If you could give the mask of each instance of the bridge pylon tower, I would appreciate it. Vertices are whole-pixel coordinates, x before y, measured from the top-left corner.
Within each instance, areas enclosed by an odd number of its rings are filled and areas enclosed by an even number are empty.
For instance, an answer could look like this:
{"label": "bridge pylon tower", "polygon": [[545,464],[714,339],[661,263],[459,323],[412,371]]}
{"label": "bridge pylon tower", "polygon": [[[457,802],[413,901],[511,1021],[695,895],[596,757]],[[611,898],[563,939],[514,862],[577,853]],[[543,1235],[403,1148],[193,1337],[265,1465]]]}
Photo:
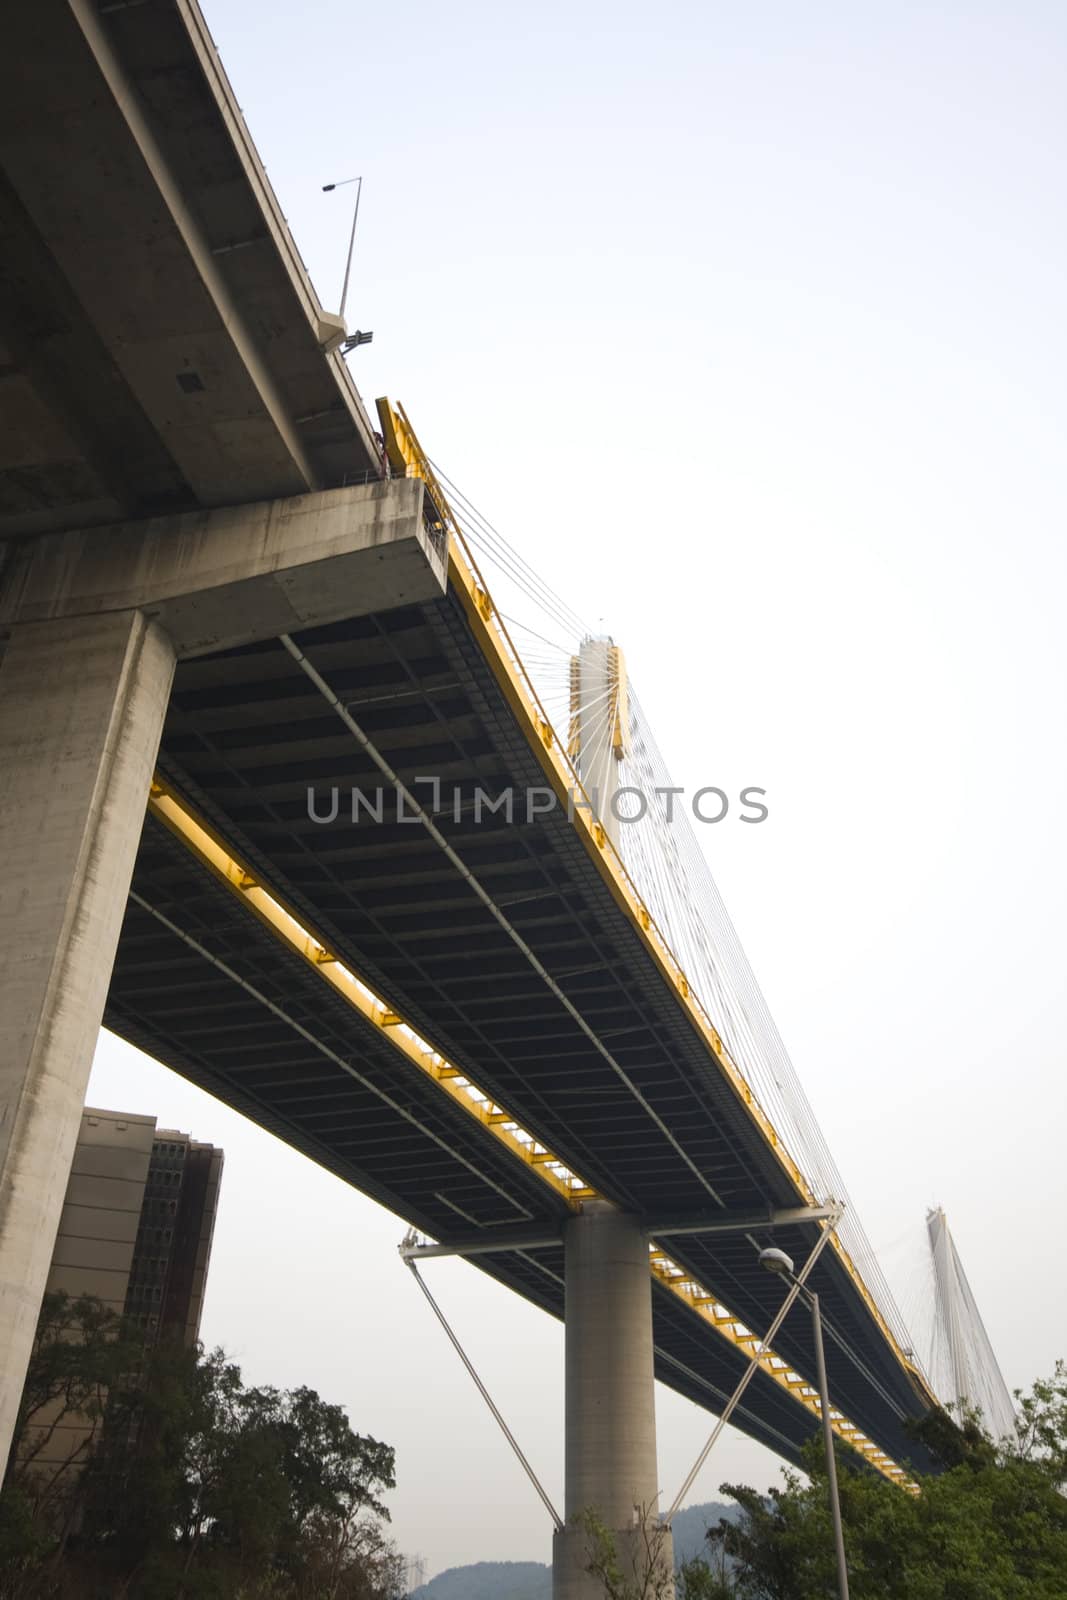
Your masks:
{"label": "bridge pylon tower", "polygon": [[[651,1286],[648,1239],[640,1221],[601,1199],[587,1201],[565,1227],[565,1527],[554,1534],[552,1600],[599,1600],[603,1586],[586,1572],[590,1549],[589,1514],[612,1536],[620,1569],[643,1582],[651,1564],[662,1568],[663,1577],[653,1590],[658,1599],[672,1593],[673,1552],[670,1531],[661,1527],[656,1439]],[[569,751],[607,835],[616,845],[619,822],[614,809],[619,764],[628,750],[629,734],[625,666],[621,650],[609,640],[586,639],[571,662]]]}
{"label": "bridge pylon tower", "polygon": [[948,1397],[959,1414],[977,1409],[984,1426],[997,1438],[1012,1438],[1015,1426],[1014,1406],[961,1261],[943,1209],[935,1206],[927,1212],[926,1223],[935,1283],[935,1346],[933,1366],[940,1369],[942,1397]]}

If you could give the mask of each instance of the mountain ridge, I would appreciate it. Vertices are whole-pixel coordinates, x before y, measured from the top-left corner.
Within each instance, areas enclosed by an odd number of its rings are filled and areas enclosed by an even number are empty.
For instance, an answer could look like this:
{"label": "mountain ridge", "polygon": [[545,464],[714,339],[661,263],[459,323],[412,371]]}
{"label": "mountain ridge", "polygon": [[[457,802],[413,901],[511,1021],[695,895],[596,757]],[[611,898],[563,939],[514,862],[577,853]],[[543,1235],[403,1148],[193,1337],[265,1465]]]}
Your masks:
{"label": "mountain ridge", "polygon": [[[551,1569],[549,1565],[535,1562],[483,1561],[445,1570],[411,1592],[410,1600],[551,1600]],[[676,1566],[705,1551],[705,1531],[723,1518],[734,1519],[738,1507],[719,1502],[708,1502],[686,1508],[676,1514],[672,1527]]]}

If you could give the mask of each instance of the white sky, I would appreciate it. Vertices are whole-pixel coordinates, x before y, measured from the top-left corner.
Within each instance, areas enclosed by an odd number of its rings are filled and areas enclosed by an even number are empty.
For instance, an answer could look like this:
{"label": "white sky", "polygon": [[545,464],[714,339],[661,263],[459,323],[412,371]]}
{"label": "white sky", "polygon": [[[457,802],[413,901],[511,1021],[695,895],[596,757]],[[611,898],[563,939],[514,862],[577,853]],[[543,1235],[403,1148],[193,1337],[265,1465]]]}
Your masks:
{"label": "white sky", "polygon": [[[351,361],[363,395],[401,398],[430,452],[563,594],[617,637],[678,783],[766,786],[772,813],[765,826],[701,828],[713,869],[859,1211],[906,1306],[915,1299],[924,1208],[944,1204],[1009,1384],[1027,1384],[1066,1352],[1064,1272],[1050,1269],[1064,1204],[1065,895],[1064,606],[1065,17],[1055,4],[559,4],[517,9],[475,1],[352,9],[336,0],[208,0],[207,17],[291,226],[327,307],[338,301],[353,189],[322,195],[324,181],[366,175],[348,320],[376,335]],[[395,1534],[429,1571],[474,1559],[549,1559],[546,1518],[394,1253],[402,1224],[141,1056],[105,1037],[89,1091],[94,1102],[150,1113],[226,1147],[227,1165],[203,1334],[241,1358],[252,1380],[312,1384],[398,1451]],[[562,1499],[562,1330],[461,1263],[438,1262],[426,1271],[551,1492]],[[711,1425],[707,1415],[660,1391],[661,1480],[669,1500]],[[704,1500],[728,1477],[773,1478],[773,1458],[737,1436],[724,1440],[693,1494]]]}

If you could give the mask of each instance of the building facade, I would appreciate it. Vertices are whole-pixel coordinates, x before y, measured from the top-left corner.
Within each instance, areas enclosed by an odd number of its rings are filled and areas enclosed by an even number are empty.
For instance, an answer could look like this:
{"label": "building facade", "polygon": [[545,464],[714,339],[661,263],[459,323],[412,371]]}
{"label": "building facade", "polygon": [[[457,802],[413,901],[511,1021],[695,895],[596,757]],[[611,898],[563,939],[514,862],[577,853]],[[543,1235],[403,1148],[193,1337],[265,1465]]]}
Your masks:
{"label": "building facade", "polygon": [[125,1314],[145,1330],[147,1342],[154,1343],[161,1338],[176,1338],[191,1346],[198,1336],[223,1163],[223,1151],[174,1130],[156,1129],[152,1142],[124,1304]]}
{"label": "building facade", "polygon": [[[171,1338],[191,1347],[198,1337],[223,1165],[223,1151],[175,1130],[157,1128],[155,1118],[88,1107],[84,1108],[45,1292],[62,1292],[73,1298],[91,1295],[143,1333],[146,1348]],[[78,1469],[99,1423],[56,1405],[31,1419],[19,1450],[23,1460],[32,1455],[33,1468],[57,1480]]]}

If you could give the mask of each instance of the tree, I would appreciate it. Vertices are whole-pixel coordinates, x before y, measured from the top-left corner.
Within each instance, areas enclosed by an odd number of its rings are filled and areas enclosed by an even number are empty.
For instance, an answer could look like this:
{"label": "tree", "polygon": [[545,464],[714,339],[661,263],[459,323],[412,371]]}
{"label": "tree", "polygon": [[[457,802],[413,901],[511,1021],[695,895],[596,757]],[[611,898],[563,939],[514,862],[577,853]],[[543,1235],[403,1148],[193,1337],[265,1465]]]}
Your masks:
{"label": "tree", "polygon": [[[400,1600],[403,1564],[384,1532],[389,1515],[381,1497],[395,1482],[394,1452],[387,1445],[353,1431],[344,1412],[309,1388],[249,1387],[225,1353],[165,1344],[150,1351],[95,1302],[70,1303],[57,1296],[39,1330],[26,1389],[18,1464],[0,1495],[0,1595],[10,1600],[45,1594],[58,1597],[103,1593],[160,1600],[239,1595],[298,1600]],[[67,1510],[60,1520],[32,1465],[43,1460],[41,1441],[58,1405],[86,1420],[90,1441],[66,1474]]]}
{"label": "tree", "polygon": [[1035,1382],[1029,1395],[1016,1390],[1015,1397],[1019,1405],[1015,1452],[1019,1458],[1039,1468],[1061,1490],[1067,1489],[1067,1365],[1061,1360],[1056,1363],[1052,1378]]}
{"label": "tree", "polygon": [[[845,1448],[839,1452],[838,1471],[853,1600],[1063,1600],[1067,1567],[1067,1504],[1062,1493],[1067,1462],[1067,1372],[1060,1363],[1052,1379],[1037,1383],[1028,1396],[1021,1396],[1018,1440],[1001,1445],[991,1439],[972,1415],[955,1420],[943,1411],[923,1420],[914,1430],[944,1470],[918,1478],[921,1493],[911,1496],[857,1464]],[[821,1449],[813,1445],[805,1460],[809,1482],[786,1470],[783,1485],[762,1496],[748,1486],[722,1486],[742,1508],[738,1522],[721,1521],[708,1538],[733,1561],[735,1593],[744,1600],[823,1600],[834,1591],[834,1556]]]}
{"label": "tree", "polygon": [[736,1591],[727,1570],[724,1553],[720,1551],[715,1571],[708,1562],[696,1557],[682,1563],[676,1573],[676,1600],[731,1600]]}
{"label": "tree", "polygon": [[632,1538],[624,1538],[624,1552],[619,1551],[619,1536],[612,1534],[595,1513],[587,1511],[579,1520],[587,1536],[587,1571],[602,1585],[604,1600],[730,1600],[735,1592],[727,1573],[725,1556],[721,1552],[714,1571],[708,1561],[695,1557],[685,1561],[673,1572],[669,1561],[668,1528],[644,1510],[640,1516]]}
{"label": "tree", "polygon": [[144,1350],[140,1342],[130,1338],[120,1319],[92,1296],[73,1298],[55,1292],[44,1297],[19,1410],[14,1441],[0,1495],[0,1571],[29,1571],[61,1555],[80,1511],[79,1482],[100,1441],[109,1394],[137,1364]]}
{"label": "tree", "polygon": [[602,1585],[605,1600],[671,1600],[674,1595],[673,1571],[669,1558],[668,1527],[659,1520],[650,1508],[642,1506],[633,1530],[622,1536],[612,1533],[594,1511],[588,1509],[577,1519],[586,1536],[586,1571]]}

